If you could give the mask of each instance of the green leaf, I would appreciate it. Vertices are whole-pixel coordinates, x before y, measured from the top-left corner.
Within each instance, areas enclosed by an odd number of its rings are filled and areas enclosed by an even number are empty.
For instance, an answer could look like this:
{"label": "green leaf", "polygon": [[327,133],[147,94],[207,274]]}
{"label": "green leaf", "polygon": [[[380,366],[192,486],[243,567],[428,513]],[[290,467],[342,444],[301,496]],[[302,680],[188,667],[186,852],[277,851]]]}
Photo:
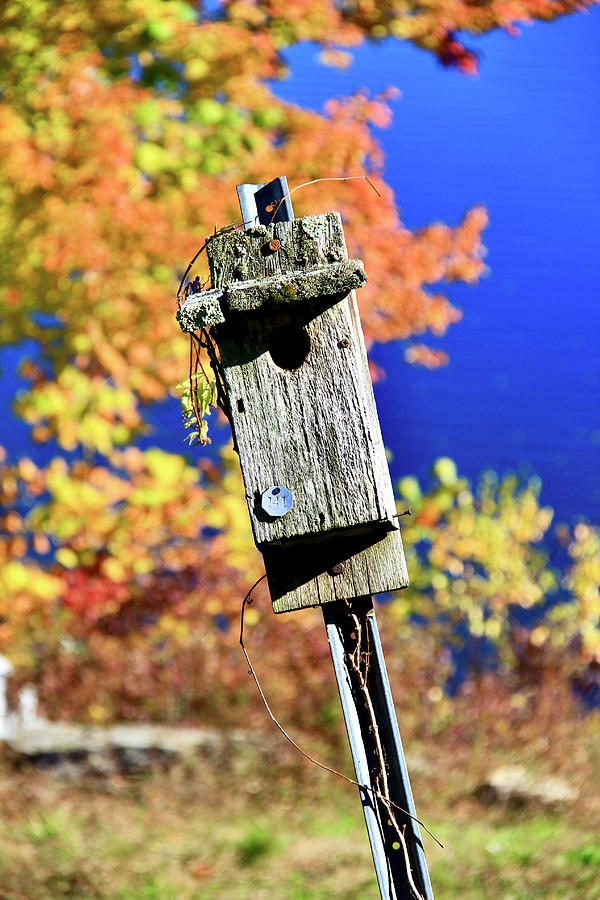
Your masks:
{"label": "green leaf", "polygon": [[154,40],[160,42],[166,41],[172,38],[174,34],[173,26],[169,23],[161,19],[148,21],[146,28],[148,35]]}
{"label": "green leaf", "polygon": [[196,105],[196,114],[199,121],[204,124],[209,125],[217,124],[222,121],[224,114],[223,106],[217,101],[211,98],[202,98]]}
{"label": "green leaf", "polygon": [[[201,371],[181,382],[176,387],[183,391],[180,400],[182,409],[183,425],[185,429],[194,429],[191,434],[186,435],[185,440],[191,447],[199,443],[203,445],[211,443],[208,437],[208,424],[205,419],[210,414],[211,406],[215,406],[216,390],[216,384],[214,377],[209,380],[203,371]],[[200,415],[200,421],[198,421],[192,400],[191,384],[194,385],[197,408]]]}
{"label": "green leaf", "polygon": [[140,124],[146,127],[157,123],[162,119],[162,113],[160,105],[156,100],[146,100],[138,105],[135,115],[136,121]]}
{"label": "green leaf", "polygon": [[189,23],[197,21],[198,17],[197,12],[188,4],[184,2],[175,2],[173,7],[177,16],[181,21]]}
{"label": "green leaf", "polygon": [[166,168],[167,155],[164,149],[158,145],[153,143],[144,141],[136,149],[135,155],[136,163],[140,169],[150,175],[155,175],[162,171]]}

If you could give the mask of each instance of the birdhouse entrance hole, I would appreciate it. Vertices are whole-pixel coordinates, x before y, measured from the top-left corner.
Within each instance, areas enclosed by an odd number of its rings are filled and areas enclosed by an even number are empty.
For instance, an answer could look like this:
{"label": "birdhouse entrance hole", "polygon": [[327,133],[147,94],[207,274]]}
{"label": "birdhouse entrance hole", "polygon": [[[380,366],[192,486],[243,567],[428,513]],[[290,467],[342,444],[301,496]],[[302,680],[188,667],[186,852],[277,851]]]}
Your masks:
{"label": "birdhouse entrance hole", "polygon": [[270,334],[268,344],[268,350],[275,365],[282,369],[290,371],[298,369],[305,361],[309,353],[311,345],[309,336],[305,327],[297,323],[290,322],[273,329]]}

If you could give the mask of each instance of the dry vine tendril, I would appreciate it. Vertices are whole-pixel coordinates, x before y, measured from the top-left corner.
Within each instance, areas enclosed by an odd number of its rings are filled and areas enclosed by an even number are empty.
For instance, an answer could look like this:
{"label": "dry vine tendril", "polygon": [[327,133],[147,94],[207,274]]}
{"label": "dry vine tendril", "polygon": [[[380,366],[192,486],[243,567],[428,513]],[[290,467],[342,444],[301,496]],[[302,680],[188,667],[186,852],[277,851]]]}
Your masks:
{"label": "dry vine tendril", "polygon": [[[378,787],[376,794],[385,808],[392,826],[397,834],[399,847],[402,849],[409,886],[416,900],[424,900],[414,881],[405,833],[405,826],[401,828],[396,819],[394,807],[413,818],[410,814],[392,802],[390,798],[386,763],[375,713],[368,685],[368,677],[370,657],[369,635],[366,631],[367,646],[363,650],[363,628],[359,618],[353,610],[350,602],[346,600],[348,614],[354,625],[355,646],[352,652],[348,657],[369,716],[370,728],[374,738],[378,767],[376,778],[376,783]],[[422,827],[431,834],[425,826]]]}
{"label": "dry vine tendril", "polygon": [[[390,820],[398,836],[400,846],[403,850],[410,887],[416,900],[424,900],[414,883],[404,831],[398,824],[393,811],[398,810],[416,822],[443,848],[442,844],[423,822],[390,799],[383,752],[375,723],[375,715],[369,693],[365,681],[364,686],[366,694],[365,699],[369,708],[377,743],[380,768],[377,780],[380,789],[374,790],[366,785],[362,784],[314,758],[298,745],[278,721],[270,707],[252,663],[244,642],[244,616],[246,608],[254,602],[252,595],[260,583],[267,577],[265,573],[252,586],[242,601],[240,621],[240,636],[239,640],[248,668],[248,673],[253,679],[266,710],[271,720],[287,741],[309,762],[370,794],[381,801],[390,816]],[[353,655],[352,665],[362,682],[365,678],[368,671],[368,649],[366,655],[362,651],[360,622],[356,616],[351,614],[357,627],[357,643]],[[364,672],[360,671],[361,655],[364,661]]]}
{"label": "dry vine tendril", "polygon": [[[203,328],[189,335],[190,345],[188,378],[176,386],[184,391],[181,397],[183,428],[192,430],[186,438],[190,447],[200,444],[204,445],[210,443],[206,418],[210,413],[210,407],[219,407],[228,419],[229,408],[222,376],[222,370],[218,350],[207,329]],[[192,293],[200,293],[206,289],[206,283],[201,282],[199,277],[185,283],[192,268],[213,238],[220,234],[226,233],[239,227],[234,224],[226,226],[208,237],[188,265],[180,282],[176,297],[179,310],[183,301]],[[203,365],[202,358],[202,350],[206,351],[212,372],[212,377]]]}

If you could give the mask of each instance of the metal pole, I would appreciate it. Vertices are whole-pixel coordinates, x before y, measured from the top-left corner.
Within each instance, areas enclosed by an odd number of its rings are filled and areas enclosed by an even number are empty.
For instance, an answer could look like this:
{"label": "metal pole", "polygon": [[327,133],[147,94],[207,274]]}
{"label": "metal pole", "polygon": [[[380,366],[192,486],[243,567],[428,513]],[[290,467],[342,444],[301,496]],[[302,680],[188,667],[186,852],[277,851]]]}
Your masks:
{"label": "metal pole", "polygon": [[[418,823],[397,808],[392,807],[393,817],[405,837],[410,866],[410,875],[398,833],[386,804],[376,795],[387,785],[387,798],[416,818],[416,813],[371,596],[346,601],[337,601],[323,605],[323,612],[357,780],[362,786],[359,791],[382,900],[416,900],[415,887],[424,900],[432,900],[433,896]],[[381,755],[386,773],[381,777]]]}

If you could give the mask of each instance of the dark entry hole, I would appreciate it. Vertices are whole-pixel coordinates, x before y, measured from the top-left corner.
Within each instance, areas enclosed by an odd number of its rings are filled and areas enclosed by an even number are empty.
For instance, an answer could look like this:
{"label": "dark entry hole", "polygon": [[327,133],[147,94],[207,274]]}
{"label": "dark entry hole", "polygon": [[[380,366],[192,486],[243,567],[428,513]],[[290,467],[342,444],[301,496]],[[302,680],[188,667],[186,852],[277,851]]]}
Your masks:
{"label": "dark entry hole", "polygon": [[294,370],[300,367],[307,357],[310,350],[310,338],[305,328],[298,324],[290,323],[273,329],[269,338],[268,349],[273,361],[278,367],[288,370]]}
{"label": "dark entry hole", "polygon": [[240,413],[246,412],[245,411],[245,404],[243,398],[239,398],[237,402],[237,408]]}

